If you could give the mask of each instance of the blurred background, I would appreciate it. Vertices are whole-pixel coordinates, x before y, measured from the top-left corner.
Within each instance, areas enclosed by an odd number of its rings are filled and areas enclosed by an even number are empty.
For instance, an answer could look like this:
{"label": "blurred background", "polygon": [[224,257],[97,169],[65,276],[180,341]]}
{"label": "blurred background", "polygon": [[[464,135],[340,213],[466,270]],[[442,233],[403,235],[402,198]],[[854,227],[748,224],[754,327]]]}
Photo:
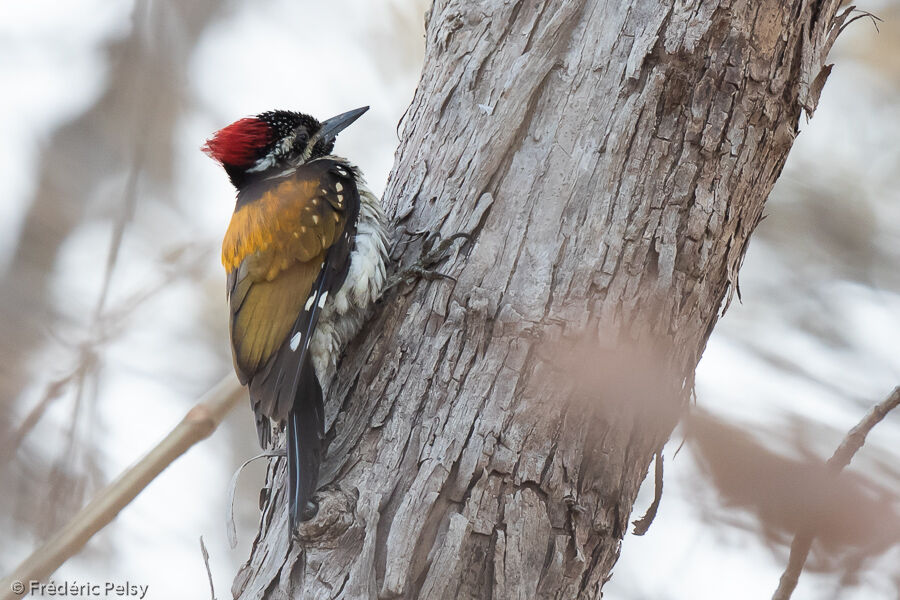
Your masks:
{"label": "blurred background", "polygon": [[[415,89],[424,49],[423,16],[428,0],[297,2],[287,0],[28,1],[0,3],[0,177],[7,189],[0,209],[0,573],[4,575],[103,486],[165,435],[200,395],[231,369],[219,247],[233,207],[233,191],[218,166],[198,151],[208,134],[236,119],[273,108],[302,110],[322,118],[365,104],[373,109],[340,137],[338,150],[361,166],[375,192],[383,191],[397,142],[396,126]],[[769,598],[786,561],[792,529],[814,514],[831,518],[794,596],[799,599],[900,599],[900,413],[878,426],[844,478],[823,478],[813,465],[831,454],[847,431],[900,380],[900,0],[872,0],[858,5],[882,18],[878,33],[868,19],[857,22],[839,39],[831,58],[836,63],[814,119],[800,124],[802,131],[747,254],[740,280],[743,304],[736,300],[716,328],[698,370],[696,419],[678,429],[666,450],[665,490],[658,517],[645,537],[627,536],[606,599]],[[58,581],[118,581],[150,586],[148,598],[199,598],[209,593],[198,537],[205,536],[218,597],[229,597],[231,581],[255,534],[262,464],[253,465],[242,475],[236,499],[239,548],[229,551],[225,538],[225,490],[236,467],[258,451],[253,421],[242,405],[215,435],[180,459],[53,578]],[[653,499],[652,481],[646,482],[635,511],[640,513]]]}

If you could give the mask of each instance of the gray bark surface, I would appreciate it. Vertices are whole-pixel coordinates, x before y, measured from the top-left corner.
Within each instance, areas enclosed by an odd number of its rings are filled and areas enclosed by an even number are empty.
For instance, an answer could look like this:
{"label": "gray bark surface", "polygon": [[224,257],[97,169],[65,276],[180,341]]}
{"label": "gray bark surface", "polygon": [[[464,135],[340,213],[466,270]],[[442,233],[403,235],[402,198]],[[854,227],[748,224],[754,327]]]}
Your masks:
{"label": "gray bark surface", "polygon": [[[426,282],[388,295],[361,336],[347,352],[326,403],[331,441],[322,477],[320,514],[301,528],[301,541],[289,543],[280,460],[273,462],[253,553],[234,581],[233,592],[241,598],[597,598],[615,563],[637,492],[655,452],[665,443],[692,389],[693,371],[737,275],[747,244],[798,130],[801,111],[812,112],[829,69],[823,62],[846,17],[835,2],[765,0],[570,2],[437,0],[429,16],[424,72],[407,116],[385,202],[395,223],[411,231],[474,232],[474,240],[441,268],[457,282]],[[402,253],[407,262],[418,253],[414,243]]]}

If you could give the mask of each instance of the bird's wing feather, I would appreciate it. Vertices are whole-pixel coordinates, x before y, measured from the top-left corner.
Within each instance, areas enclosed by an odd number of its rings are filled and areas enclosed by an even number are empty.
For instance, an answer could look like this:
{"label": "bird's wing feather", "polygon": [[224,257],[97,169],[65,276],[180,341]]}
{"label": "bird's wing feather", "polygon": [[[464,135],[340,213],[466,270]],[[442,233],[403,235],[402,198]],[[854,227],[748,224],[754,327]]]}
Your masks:
{"label": "bird's wing feather", "polygon": [[246,190],[233,217],[223,244],[223,261],[229,274],[228,289],[231,312],[231,335],[235,367],[241,381],[251,383],[251,397],[256,411],[278,420],[284,420],[296,393],[301,366],[305,360],[325,293],[338,288],[346,275],[359,202],[354,173],[345,165],[333,160],[320,159],[302,166],[289,176]]}

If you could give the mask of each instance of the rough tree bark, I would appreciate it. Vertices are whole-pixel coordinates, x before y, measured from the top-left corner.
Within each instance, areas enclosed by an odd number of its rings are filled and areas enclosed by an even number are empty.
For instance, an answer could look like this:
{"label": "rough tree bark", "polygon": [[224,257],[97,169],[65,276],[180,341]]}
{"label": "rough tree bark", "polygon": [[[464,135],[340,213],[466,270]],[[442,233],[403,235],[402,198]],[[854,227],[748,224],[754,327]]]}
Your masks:
{"label": "rough tree bark", "polygon": [[654,454],[666,441],[691,391],[694,369],[736,276],[751,234],[798,130],[801,111],[812,112],[829,69],[823,62],[848,13],[837,14],[839,2],[799,0],[624,0],[620,2],[513,0],[437,0],[429,16],[424,74],[404,122],[403,137],[385,199],[394,221],[410,230],[472,231],[475,239],[443,268],[458,281],[421,283],[410,291],[390,294],[344,360],[326,405],[330,437],[319,516],[303,527],[300,542],[289,543],[280,460],[271,465],[258,538],[232,589],[240,598],[597,598],[615,563],[636,495]]}

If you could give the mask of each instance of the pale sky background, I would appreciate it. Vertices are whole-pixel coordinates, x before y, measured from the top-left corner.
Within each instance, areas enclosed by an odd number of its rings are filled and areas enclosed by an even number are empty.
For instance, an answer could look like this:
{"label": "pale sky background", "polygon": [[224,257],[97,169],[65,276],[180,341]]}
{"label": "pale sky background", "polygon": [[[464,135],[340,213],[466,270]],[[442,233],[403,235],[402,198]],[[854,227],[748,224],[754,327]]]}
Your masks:
{"label": "pale sky background", "polygon": [[[361,166],[375,191],[383,190],[397,145],[396,126],[416,87],[423,48],[423,4],[400,0],[312,2],[234,2],[204,33],[191,58],[174,163],[174,202],[162,203],[139,184],[137,211],[127,230],[110,292],[111,307],[159,277],[159,255],[189,240],[208,248],[201,279],[175,282],[131,314],[126,326],[103,349],[95,402],[100,421],[86,428],[106,482],[164,436],[202,392],[231,368],[225,326],[224,280],[217,251],[233,207],[233,191],[221,170],[198,150],[208,134],[238,118],[273,108],[302,110],[323,118],[366,104],[372,110],[339,137],[337,150]],[[895,267],[900,256],[900,60],[895,55],[874,66],[859,49],[874,39],[900,35],[896,21],[882,24],[880,37],[869,22],[858,22],[840,39],[832,55],[835,66],[813,120],[805,123],[741,270],[742,305],[737,299],[715,330],[698,369],[697,404],[790,453],[785,432],[796,421],[811,423],[817,455],[826,458],[866,409],[900,383],[900,284]],[[237,498],[239,549],[228,550],[224,531],[225,491],[236,466],[257,452],[253,419],[242,404],[219,432],[175,463],[82,552],[53,576],[56,581],[127,581],[150,585],[149,599],[204,598],[209,592],[197,538],[205,537],[218,597],[224,598],[256,532],[257,494],[264,472],[259,464],[244,471]],[[53,132],[94,104],[106,85],[103,44],[126,35],[132,26],[132,2],[30,0],[0,3],[0,176],[6,190],[0,206],[0,274],[6,270],[34,192],[38,160]],[[703,480],[689,444],[673,459],[683,434],[677,430],[666,449],[665,491],[658,516],[646,537],[627,536],[605,599],[758,599],[770,597],[787,560],[786,546],[773,553],[752,530],[724,522],[747,520],[742,510],[722,506],[713,488]],[[72,343],[82,339],[101,286],[111,229],[111,217],[99,207],[68,237],[53,280],[52,298],[62,318],[30,363],[35,379],[20,399],[1,398],[21,421],[48,384],[72,365]],[[794,599],[897,600],[900,575],[900,544],[893,548],[865,567],[859,584],[839,589],[837,576],[804,573]],[[854,467],[899,497],[900,415],[895,414],[875,429]],[[52,456],[72,411],[72,401],[58,400],[30,436],[29,451]],[[0,572],[5,575],[38,541],[6,518],[0,518]],[[872,243],[871,257],[860,271],[848,257],[857,243],[854,226]],[[896,2],[859,2],[860,6],[883,16],[900,17]],[[652,485],[645,485],[635,511],[638,517],[652,499]],[[114,179],[105,193],[118,194],[123,182]],[[812,203],[819,190],[833,195]],[[826,341],[835,329],[841,343]]]}

